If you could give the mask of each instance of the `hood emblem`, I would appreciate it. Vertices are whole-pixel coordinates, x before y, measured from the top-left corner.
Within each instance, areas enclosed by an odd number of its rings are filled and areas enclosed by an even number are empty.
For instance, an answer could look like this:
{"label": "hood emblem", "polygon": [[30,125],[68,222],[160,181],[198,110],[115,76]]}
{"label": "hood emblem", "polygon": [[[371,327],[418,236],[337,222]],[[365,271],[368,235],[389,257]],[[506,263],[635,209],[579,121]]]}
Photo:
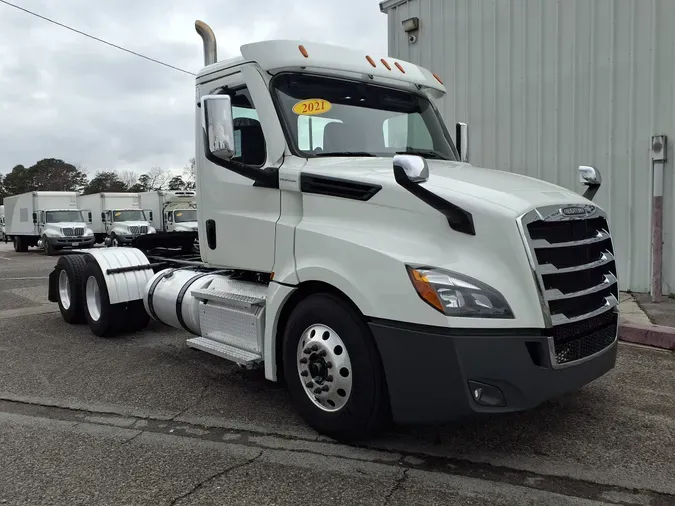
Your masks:
{"label": "hood emblem", "polygon": [[542,220],[547,221],[561,221],[577,219],[585,219],[595,214],[597,210],[597,207],[593,205],[571,205],[569,206],[561,207],[557,209],[550,214],[543,216],[540,215]]}

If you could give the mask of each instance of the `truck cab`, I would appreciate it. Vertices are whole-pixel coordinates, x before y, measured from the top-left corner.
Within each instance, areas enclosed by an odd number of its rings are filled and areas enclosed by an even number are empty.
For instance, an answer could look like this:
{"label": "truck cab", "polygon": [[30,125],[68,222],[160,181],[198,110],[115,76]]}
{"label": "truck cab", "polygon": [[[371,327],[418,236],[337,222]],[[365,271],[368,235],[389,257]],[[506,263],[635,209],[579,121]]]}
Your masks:
{"label": "truck cab", "polygon": [[49,256],[58,250],[66,247],[77,248],[90,247],[94,245],[94,236],[93,232],[85,223],[82,213],[79,209],[48,209],[37,211],[37,221],[38,233],[41,238],[38,242],[38,247],[42,247]]}
{"label": "truck cab", "polygon": [[164,211],[164,218],[166,225],[166,230],[170,232],[181,232],[194,231],[198,230],[197,210],[193,208],[183,208],[181,207],[177,209],[168,209]]}
{"label": "truck cab", "polygon": [[[118,331],[120,312],[138,311],[137,299],[142,298],[146,316],[192,334],[186,345],[251,368],[262,367],[268,381],[284,380],[295,408],[317,431],[343,441],[371,434],[390,420],[399,423],[440,423],[480,414],[494,414],[527,409],[592,382],[614,367],[617,353],[618,285],[610,228],[605,212],[591,200],[601,186],[600,171],[588,165],[577,168],[582,194],[541,180],[469,164],[468,125],[457,123],[454,140],[433,101],[447,93],[439,75],[405,61],[315,42],[280,40],[245,44],[239,57],[218,62],[215,34],[200,20],[195,24],[204,44],[205,66],[196,77],[195,117],[197,206],[201,262],[155,255],[154,249],[133,248],[123,255],[114,249],[93,253],[84,273],[83,308],[92,331],[101,336]],[[50,277],[50,300],[58,301],[56,282],[68,270],[58,265]]]}
{"label": "truck cab", "polygon": [[144,210],[131,208],[116,208],[104,210],[101,216],[107,237],[106,244],[113,246],[118,246],[130,243],[134,238],[147,233],[154,233],[155,229],[149,225],[149,219]]}

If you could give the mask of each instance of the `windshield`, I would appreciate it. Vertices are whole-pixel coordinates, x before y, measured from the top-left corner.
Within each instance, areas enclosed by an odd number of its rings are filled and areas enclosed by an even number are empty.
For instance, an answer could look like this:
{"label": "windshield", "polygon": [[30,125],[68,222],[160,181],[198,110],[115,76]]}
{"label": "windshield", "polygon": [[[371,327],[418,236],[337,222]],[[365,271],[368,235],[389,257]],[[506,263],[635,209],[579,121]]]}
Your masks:
{"label": "windshield", "polygon": [[138,221],[146,221],[144,213],[142,210],[115,210],[113,213],[113,221],[117,222]]}
{"label": "windshield", "polygon": [[196,210],[178,210],[174,212],[174,218],[176,223],[193,222],[197,221],[197,214]]}
{"label": "windshield", "polygon": [[289,73],[276,76],[272,83],[290,141],[298,153],[304,157],[327,156],[392,156],[397,153],[419,154],[427,158],[457,160],[454,146],[437,110],[425,96],[358,81]]}
{"label": "windshield", "polygon": [[79,210],[64,210],[60,211],[47,211],[45,219],[47,223],[78,222],[83,222],[84,220]]}

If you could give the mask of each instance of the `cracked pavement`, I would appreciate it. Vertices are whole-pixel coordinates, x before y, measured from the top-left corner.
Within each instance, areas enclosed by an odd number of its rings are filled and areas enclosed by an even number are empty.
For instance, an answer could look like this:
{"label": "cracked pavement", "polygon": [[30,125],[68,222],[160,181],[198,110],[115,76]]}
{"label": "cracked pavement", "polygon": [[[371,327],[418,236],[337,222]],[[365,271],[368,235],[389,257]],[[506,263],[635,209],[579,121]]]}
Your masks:
{"label": "cracked pavement", "polygon": [[260,371],[246,372],[216,357],[185,347],[185,333],[153,324],[143,333],[112,339],[96,338],[86,326],[68,326],[46,298],[46,278],[56,260],[33,252],[18,255],[0,243],[0,505],[258,505],[329,501],[354,505],[473,504],[479,505],[602,504],[671,505],[675,501],[675,355],[622,344],[616,370],[578,392],[528,412],[443,426],[398,428],[358,447],[338,444],[310,430],[291,408],[284,387],[267,382]]}

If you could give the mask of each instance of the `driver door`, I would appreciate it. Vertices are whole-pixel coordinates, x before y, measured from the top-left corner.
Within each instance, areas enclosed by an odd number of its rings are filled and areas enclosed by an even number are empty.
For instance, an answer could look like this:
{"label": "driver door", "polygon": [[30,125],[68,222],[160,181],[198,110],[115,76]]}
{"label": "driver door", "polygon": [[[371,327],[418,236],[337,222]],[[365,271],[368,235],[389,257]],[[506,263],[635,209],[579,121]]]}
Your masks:
{"label": "driver door", "polygon": [[[201,111],[197,108],[196,143],[197,147],[200,251],[204,261],[213,265],[260,272],[271,272],[274,266],[276,225],[281,213],[281,199],[279,189],[255,186],[253,181],[207,160],[204,155],[204,141],[202,136]],[[210,82],[198,85],[198,97],[209,94],[227,93],[231,96],[234,125],[235,153],[234,160],[258,168],[280,167],[284,148],[283,135],[263,78],[254,68],[248,68]]]}

